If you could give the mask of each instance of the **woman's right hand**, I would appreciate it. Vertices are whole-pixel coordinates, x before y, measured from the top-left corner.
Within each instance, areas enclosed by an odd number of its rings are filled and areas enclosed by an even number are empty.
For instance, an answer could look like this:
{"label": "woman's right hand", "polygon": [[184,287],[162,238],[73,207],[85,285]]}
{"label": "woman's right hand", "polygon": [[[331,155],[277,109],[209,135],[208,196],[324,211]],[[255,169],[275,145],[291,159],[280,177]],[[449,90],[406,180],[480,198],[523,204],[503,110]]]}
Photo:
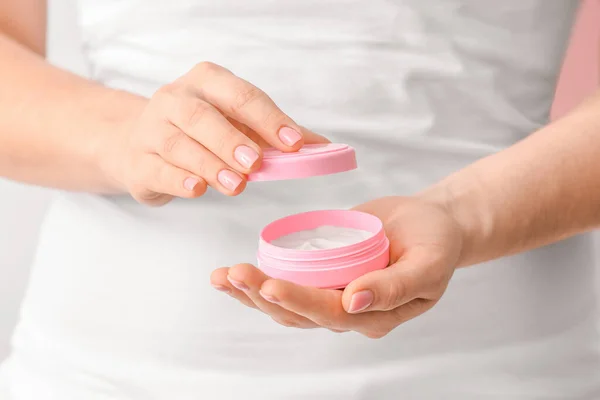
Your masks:
{"label": "woman's right hand", "polygon": [[328,140],[301,127],[277,107],[267,94],[223,67],[205,62],[199,64],[186,74],[175,81],[160,88],[147,103],[144,108],[111,143],[110,150],[104,158],[108,160],[106,169],[111,179],[128,192],[139,202],[151,205],[163,205],[174,197],[193,198],[203,195],[208,185],[226,195],[234,196],[242,192],[246,184],[246,175],[260,167],[263,147],[273,147],[286,152],[296,151],[305,143],[327,143]]}

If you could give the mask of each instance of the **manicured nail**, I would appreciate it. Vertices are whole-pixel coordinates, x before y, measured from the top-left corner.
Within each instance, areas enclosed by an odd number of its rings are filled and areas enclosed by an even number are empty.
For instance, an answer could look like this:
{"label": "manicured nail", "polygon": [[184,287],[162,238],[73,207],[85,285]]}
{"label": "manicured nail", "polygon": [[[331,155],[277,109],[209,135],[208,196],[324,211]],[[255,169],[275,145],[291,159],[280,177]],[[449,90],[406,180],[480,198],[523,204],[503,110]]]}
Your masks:
{"label": "manicured nail", "polygon": [[218,174],[217,178],[220,183],[225,187],[231,191],[235,191],[237,187],[241,184],[242,180],[240,176],[233,172],[229,170],[221,170]]}
{"label": "manicured nail", "polygon": [[227,278],[230,283],[236,288],[242,291],[248,291],[249,289],[249,287],[244,283],[231,278],[231,277],[228,276]]}
{"label": "manicured nail", "polygon": [[196,186],[199,182],[199,181],[197,178],[189,177],[184,180],[184,188],[189,191],[193,191]]}
{"label": "manicured nail", "polygon": [[351,300],[348,312],[351,313],[357,313],[365,310],[372,304],[373,300],[373,293],[369,290],[364,290],[354,294],[351,299]]}
{"label": "manicured nail", "polygon": [[253,149],[245,145],[241,145],[236,148],[234,152],[234,157],[243,167],[247,168],[251,168],[254,163],[256,162],[260,155]]}
{"label": "manicured nail", "polygon": [[261,291],[259,291],[260,295],[267,301],[275,304],[279,303],[279,300],[275,297],[271,295],[266,294]]}
{"label": "manicured nail", "polygon": [[219,291],[226,293],[230,293],[231,291],[228,287],[220,285],[212,285],[213,288]]}
{"label": "manicured nail", "polygon": [[282,127],[279,131],[279,136],[282,142],[287,145],[290,146],[294,146],[297,142],[301,140],[302,138],[301,134],[295,130],[289,127]]}

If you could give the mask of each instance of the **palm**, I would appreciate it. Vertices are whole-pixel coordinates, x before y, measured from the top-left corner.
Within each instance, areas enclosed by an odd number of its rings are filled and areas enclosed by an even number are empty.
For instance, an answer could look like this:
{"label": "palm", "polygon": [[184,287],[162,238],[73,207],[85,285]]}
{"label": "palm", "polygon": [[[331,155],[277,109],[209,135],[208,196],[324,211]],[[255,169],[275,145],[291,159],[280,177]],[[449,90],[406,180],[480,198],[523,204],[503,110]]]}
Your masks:
{"label": "palm", "polygon": [[[283,325],[306,328],[323,327],[336,331],[353,330],[371,337],[382,337],[401,324],[423,313],[435,305],[444,292],[455,268],[461,252],[462,240],[460,230],[456,222],[445,209],[416,197],[389,197],[370,201],[354,209],[377,216],[383,223],[390,242],[390,267],[367,274],[350,283],[344,291],[320,289],[300,286],[288,282],[271,279],[252,265],[244,264],[216,270],[210,278],[214,286],[229,293],[244,304],[261,310]],[[355,296],[362,297],[363,307],[353,307]]]}
{"label": "palm", "polygon": [[454,219],[440,206],[431,204],[414,197],[386,197],[367,202],[354,209],[374,215],[383,221],[386,233],[390,241],[390,264],[396,263],[402,258],[408,257],[412,253],[426,254],[430,257],[436,257],[438,262],[447,262],[449,272],[453,270],[460,254],[462,242],[460,230]]}

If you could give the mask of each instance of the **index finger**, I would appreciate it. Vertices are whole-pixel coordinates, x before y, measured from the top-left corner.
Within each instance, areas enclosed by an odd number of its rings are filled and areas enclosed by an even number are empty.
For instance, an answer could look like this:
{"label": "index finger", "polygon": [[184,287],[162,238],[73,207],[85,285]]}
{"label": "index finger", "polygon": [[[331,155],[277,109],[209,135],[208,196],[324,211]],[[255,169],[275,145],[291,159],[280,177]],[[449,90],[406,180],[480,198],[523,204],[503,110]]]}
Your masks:
{"label": "index finger", "polygon": [[264,92],[255,86],[222,67],[211,63],[201,63],[180,79],[188,84],[198,88],[198,95],[216,107],[226,115],[244,124],[261,136],[272,146],[282,151],[295,151],[302,147],[304,142],[300,127],[276,105],[272,99]]}

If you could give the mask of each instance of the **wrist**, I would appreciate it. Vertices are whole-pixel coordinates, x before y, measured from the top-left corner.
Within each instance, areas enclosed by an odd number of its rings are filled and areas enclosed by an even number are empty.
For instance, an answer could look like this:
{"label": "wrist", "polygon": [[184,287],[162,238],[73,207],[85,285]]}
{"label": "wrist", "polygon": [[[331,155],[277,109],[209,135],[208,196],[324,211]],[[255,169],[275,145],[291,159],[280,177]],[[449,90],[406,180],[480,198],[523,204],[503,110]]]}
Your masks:
{"label": "wrist", "polygon": [[129,146],[129,138],[147,102],[146,99],[121,91],[111,91],[106,100],[111,105],[111,109],[102,113],[98,131],[95,136],[96,140],[93,145],[93,160],[110,187],[115,193],[126,193],[128,190],[124,183],[124,178],[126,153]]}
{"label": "wrist", "polygon": [[418,194],[423,200],[437,205],[445,210],[457,224],[459,232],[461,232],[462,246],[457,267],[466,267],[487,260],[491,249],[487,249],[492,229],[493,222],[492,215],[487,208],[484,195],[485,191],[481,184],[477,184],[478,180],[472,177],[467,178],[463,176],[451,176]]}

